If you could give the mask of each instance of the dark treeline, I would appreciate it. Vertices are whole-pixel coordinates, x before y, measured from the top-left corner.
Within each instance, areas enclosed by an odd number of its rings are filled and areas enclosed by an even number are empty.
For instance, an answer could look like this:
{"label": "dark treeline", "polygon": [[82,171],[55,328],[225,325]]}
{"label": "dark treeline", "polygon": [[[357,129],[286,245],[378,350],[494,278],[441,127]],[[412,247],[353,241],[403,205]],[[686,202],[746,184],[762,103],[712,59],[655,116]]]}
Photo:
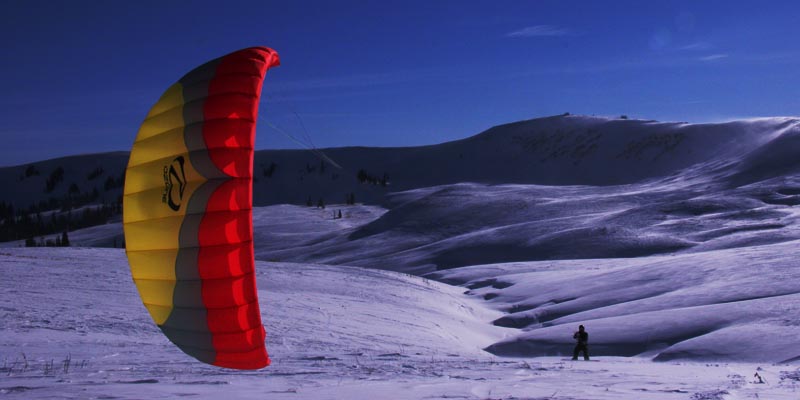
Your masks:
{"label": "dark treeline", "polygon": [[110,218],[121,213],[121,202],[107,204],[88,206],[80,210],[68,208],[56,201],[57,207],[50,208],[50,211],[40,211],[38,205],[33,205],[27,209],[16,210],[13,206],[4,202],[0,202],[0,241],[7,241],[40,238],[44,236],[107,223]]}
{"label": "dark treeline", "polygon": [[360,183],[369,183],[375,185],[387,186],[389,179],[386,173],[383,174],[382,179],[372,175],[363,169],[359,169],[356,177]]}
{"label": "dark treeline", "polygon": [[30,238],[26,239],[25,244],[26,247],[69,247],[70,245],[67,231],[66,231],[62,233],[62,235],[58,236],[54,239],[44,239],[43,237],[38,241],[34,238]]}
{"label": "dark treeline", "polygon": [[[87,182],[96,181],[96,183],[88,183],[90,189],[82,190],[81,185],[88,184],[71,182],[62,166],[58,166],[46,175],[43,199],[32,203],[26,207],[16,206],[9,202],[0,201],[0,241],[25,240],[27,246],[69,246],[69,241],[65,232],[107,223],[110,218],[122,212],[122,197],[117,191],[124,186],[125,176],[124,172],[115,176],[109,174],[103,182],[101,177],[108,173],[101,167],[97,167],[87,172],[85,176]],[[20,180],[43,175],[35,165],[28,165],[20,176]],[[66,192],[62,197],[54,196],[53,192],[62,184],[66,185]],[[54,234],[59,235],[54,239],[45,240],[45,236],[49,236]]]}

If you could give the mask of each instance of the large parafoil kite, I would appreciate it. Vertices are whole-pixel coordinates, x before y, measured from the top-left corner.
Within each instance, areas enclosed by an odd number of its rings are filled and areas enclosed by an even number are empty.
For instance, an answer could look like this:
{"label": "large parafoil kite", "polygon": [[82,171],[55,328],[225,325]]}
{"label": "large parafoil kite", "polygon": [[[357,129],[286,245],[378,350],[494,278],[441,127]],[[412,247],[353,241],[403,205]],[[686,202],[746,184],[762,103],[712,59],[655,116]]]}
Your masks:
{"label": "large parafoil kite", "polygon": [[152,108],[141,126],[130,154],[124,189],[123,220],[127,254],[133,278],[146,308],[162,332],[184,352],[203,362],[223,367],[239,369],[259,369],[269,364],[256,290],[252,237],[252,181],[254,141],[258,107],[263,79],[268,68],[280,64],[277,53],[266,47],[254,47],[238,51],[206,63],[188,73],[166,91]]}

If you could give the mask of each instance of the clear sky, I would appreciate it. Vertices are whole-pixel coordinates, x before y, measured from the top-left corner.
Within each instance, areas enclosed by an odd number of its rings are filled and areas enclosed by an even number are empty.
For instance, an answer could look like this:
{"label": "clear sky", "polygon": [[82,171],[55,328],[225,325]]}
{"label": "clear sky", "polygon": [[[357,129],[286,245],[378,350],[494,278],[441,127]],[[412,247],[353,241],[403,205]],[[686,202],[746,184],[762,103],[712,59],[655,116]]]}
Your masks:
{"label": "clear sky", "polygon": [[[283,65],[267,73],[260,115],[297,138],[318,146],[404,146],[436,143],[467,137],[498,124],[566,112],[650,119],[701,122],[760,116],[800,115],[800,1],[432,1],[119,1],[65,1],[4,0],[0,2],[0,40],[3,44],[0,65],[0,166],[14,165],[58,156],[129,149],[143,117],[168,86],[197,65],[241,48],[262,44],[279,51]],[[257,148],[298,148],[296,143],[262,123],[258,128]]]}

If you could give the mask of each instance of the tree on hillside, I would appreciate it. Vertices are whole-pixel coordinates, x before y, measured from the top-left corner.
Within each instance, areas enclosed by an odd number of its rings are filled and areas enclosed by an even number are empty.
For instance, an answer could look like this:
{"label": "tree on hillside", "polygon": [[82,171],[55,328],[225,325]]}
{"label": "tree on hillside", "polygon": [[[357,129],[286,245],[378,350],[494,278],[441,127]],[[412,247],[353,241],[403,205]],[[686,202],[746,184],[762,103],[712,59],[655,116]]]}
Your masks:
{"label": "tree on hillside", "polygon": [[122,172],[120,176],[116,178],[109,176],[106,180],[104,184],[104,188],[107,192],[112,189],[120,187],[120,188],[124,186],[125,178],[125,172]]}
{"label": "tree on hillside", "polygon": [[91,181],[102,175],[104,171],[102,167],[98,167],[93,170],[87,175],[87,180]]}
{"label": "tree on hillside", "polygon": [[263,168],[263,166],[262,165],[263,175],[266,177],[272,177],[278,165],[273,162],[271,162],[269,168]]}
{"label": "tree on hillside", "polygon": [[47,178],[46,182],[45,193],[51,193],[59,183],[63,180],[64,176],[64,169],[60,166],[55,169],[55,170],[51,172],[50,176]]}
{"label": "tree on hillside", "polygon": [[70,246],[70,242],[68,236],[67,231],[64,231],[61,237],[61,241],[60,239],[61,245],[62,247],[66,247]]}
{"label": "tree on hillside", "polygon": [[25,177],[27,178],[32,176],[36,176],[40,175],[40,173],[38,169],[33,165],[30,165],[26,168],[25,173]]}

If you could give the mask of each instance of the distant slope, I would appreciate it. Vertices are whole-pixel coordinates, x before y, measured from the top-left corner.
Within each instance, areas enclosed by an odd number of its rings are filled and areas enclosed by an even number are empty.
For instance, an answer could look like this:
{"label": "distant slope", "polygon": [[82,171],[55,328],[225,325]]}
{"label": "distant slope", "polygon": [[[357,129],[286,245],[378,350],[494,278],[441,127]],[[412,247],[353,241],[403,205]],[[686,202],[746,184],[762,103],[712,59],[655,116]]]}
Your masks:
{"label": "distant slope", "polygon": [[[785,177],[738,189],[727,189],[723,184],[706,181],[686,182],[669,179],[647,183],[608,187],[456,184],[402,192],[389,196],[389,210],[373,220],[335,232],[328,232],[302,243],[286,243],[282,248],[274,247],[257,252],[258,258],[366,266],[422,274],[438,270],[481,264],[519,261],[640,257],[662,254],[686,253],[778,243],[800,239],[799,210],[791,205],[800,203],[800,178]],[[276,215],[264,208],[263,215]],[[257,226],[255,231],[270,231]]]}
{"label": "distant slope", "polygon": [[[386,193],[439,185],[469,182],[492,184],[515,183],[547,185],[610,185],[627,184],[674,174],[699,163],[715,163],[732,175],[731,182],[738,185],[796,170],[800,164],[792,157],[800,135],[797,118],[771,118],[715,124],[660,123],[652,121],[611,119],[581,116],[555,116],[500,125],[466,139],[429,146],[396,148],[345,147],[321,150],[343,167],[339,169],[324,163],[312,153],[304,150],[261,150],[256,152],[254,200],[256,206],[276,204],[305,204],[310,197],[315,204],[320,198],[329,203],[343,203],[347,195],[354,192],[357,202],[382,203]],[[15,189],[0,192],[0,200],[22,208],[45,199],[66,197],[73,182],[81,193],[99,192],[98,202],[116,200],[121,192],[119,185],[106,186],[107,179],[120,179],[127,161],[127,152],[115,152],[61,158],[0,169],[0,185]],[[63,177],[48,190],[47,179],[63,167]],[[372,183],[358,179],[359,172]],[[387,186],[380,185],[385,177]]]}
{"label": "distant slope", "polygon": [[476,266],[434,273],[432,277],[471,288],[470,293],[485,299],[496,308],[509,314],[495,321],[496,325],[521,329],[517,335],[489,346],[487,350],[497,355],[525,357],[563,354],[572,342],[571,334],[582,323],[590,333],[590,349],[596,356],[649,354],[659,361],[681,359],[765,362],[788,362],[800,358],[795,331],[800,317],[800,270],[795,263],[800,253],[800,241],[786,243],[663,257],[574,261],[527,262]]}
{"label": "distant slope", "polygon": [[74,183],[79,191],[73,195],[90,193],[95,189],[99,195],[92,203],[115,202],[122,193],[122,177],[128,156],[128,152],[111,152],[105,153],[72,156],[47,160],[11,167],[0,168],[0,186],[13,189],[0,191],[0,201],[12,204],[16,207],[27,207],[33,203],[46,202],[50,199],[63,199],[68,195],[70,186]]}

